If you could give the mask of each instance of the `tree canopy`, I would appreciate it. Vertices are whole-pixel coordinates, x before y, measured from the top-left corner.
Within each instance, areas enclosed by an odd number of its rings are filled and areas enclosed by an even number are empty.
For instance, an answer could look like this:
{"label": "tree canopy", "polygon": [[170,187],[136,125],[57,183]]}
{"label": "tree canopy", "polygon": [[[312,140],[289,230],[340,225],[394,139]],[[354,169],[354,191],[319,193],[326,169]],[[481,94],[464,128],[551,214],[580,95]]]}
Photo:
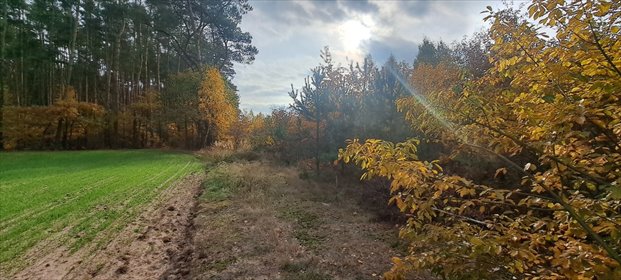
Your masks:
{"label": "tree canopy", "polygon": [[[235,87],[229,81],[234,75],[233,63],[251,63],[258,51],[251,43],[253,37],[239,26],[244,15],[253,9],[246,0],[208,1],[197,0],[185,1],[157,0],[135,1],[83,0],[4,0],[0,6],[2,17],[0,39],[0,93],[0,109],[7,107],[53,106],[71,86],[75,94],[76,101],[102,105],[106,113],[99,122],[100,129],[93,135],[98,141],[90,141],[87,147],[106,146],[110,147],[143,146],[136,138],[141,134],[148,134],[156,145],[179,143],[168,136],[179,133],[165,129],[184,130],[184,138],[190,138],[198,115],[189,113],[197,107],[198,77],[191,84],[186,78],[193,76],[200,77],[209,67],[217,69],[224,77],[229,98],[236,101]],[[141,105],[135,105],[155,96],[162,100],[161,106],[148,118],[136,118],[142,113],[134,111]],[[185,139],[186,145],[196,145],[201,141]],[[10,139],[12,147],[28,147]],[[7,109],[2,115],[9,118],[12,109]],[[172,112],[187,112],[180,118]],[[36,146],[42,148],[50,144],[40,143]],[[76,148],[82,145],[76,143],[68,146]]]}

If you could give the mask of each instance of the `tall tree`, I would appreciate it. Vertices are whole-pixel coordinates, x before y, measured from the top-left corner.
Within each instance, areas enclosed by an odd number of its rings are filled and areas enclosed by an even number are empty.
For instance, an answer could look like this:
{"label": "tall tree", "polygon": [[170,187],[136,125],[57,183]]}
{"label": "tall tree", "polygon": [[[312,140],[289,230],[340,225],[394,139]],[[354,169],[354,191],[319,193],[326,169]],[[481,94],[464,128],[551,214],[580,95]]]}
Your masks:
{"label": "tall tree", "polygon": [[[161,0],[129,1],[111,0],[1,0],[0,41],[0,76],[1,108],[7,105],[24,107],[33,106],[50,106],[63,98],[67,88],[75,88],[77,100],[103,105],[106,109],[104,138],[108,146],[115,147],[133,144],[133,133],[128,133],[127,122],[134,123],[128,112],[132,111],[136,102],[143,103],[145,95],[153,90],[159,91],[163,105],[175,99],[170,93],[179,94],[183,100],[197,100],[198,85],[192,92],[180,93],[174,89],[186,86],[173,84],[186,81],[175,78],[178,73],[184,73],[188,70],[202,74],[208,67],[215,67],[225,76],[227,96],[236,107],[238,103],[235,85],[230,82],[234,74],[233,62],[251,63],[258,50],[251,44],[252,37],[240,28],[242,17],[252,9],[246,0],[209,1],[197,0],[183,1]],[[196,101],[193,109],[179,110],[176,105],[193,106],[185,102],[157,111],[171,118],[157,118],[164,123],[180,124],[188,134],[187,140],[192,139],[194,132],[192,114],[183,114],[182,122],[168,111],[196,112]],[[164,134],[165,129],[156,129]]]}
{"label": "tall tree", "polygon": [[202,147],[208,146],[217,140],[221,140],[226,138],[233,123],[237,120],[238,112],[227,96],[225,81],[217,68],[209,68],[206,73],[198,93],[198,105],[200,122],[199,123],[199,131]]}

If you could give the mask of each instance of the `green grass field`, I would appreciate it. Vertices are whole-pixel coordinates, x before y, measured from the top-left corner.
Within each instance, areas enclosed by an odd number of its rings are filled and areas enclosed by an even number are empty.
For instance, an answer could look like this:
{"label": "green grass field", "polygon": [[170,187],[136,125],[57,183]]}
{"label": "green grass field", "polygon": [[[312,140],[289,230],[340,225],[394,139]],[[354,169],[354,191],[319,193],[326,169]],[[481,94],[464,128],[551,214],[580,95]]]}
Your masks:
{"label": "green grass field", "polygon": [[141,208],[180,178],[202,169],[201,162],[191,155],[156,151],[142,150],[136,151],[17,152],[0,153],[0,264],[7,264],[15,261],[38,242],[50,237],[54,237],[54,241],[74,251],[92,242],[103,244],[109,240],[139,213]]}

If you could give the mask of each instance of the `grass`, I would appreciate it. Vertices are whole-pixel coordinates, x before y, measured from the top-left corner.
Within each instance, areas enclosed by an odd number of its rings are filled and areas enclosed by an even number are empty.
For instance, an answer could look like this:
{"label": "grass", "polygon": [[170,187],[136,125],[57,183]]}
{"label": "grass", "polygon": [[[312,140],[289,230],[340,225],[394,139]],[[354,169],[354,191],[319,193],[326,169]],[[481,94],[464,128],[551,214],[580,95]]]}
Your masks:
{"label": "grass", "polygon": [[237,189],[241,187],[244,182],[239,177],[235,177],[228,169],[229,165],[219,165],[210,169],[206,176],[205,180],[203,183],[204,192],[201,198],[208,201],[224,201],[230,199]]}
{"label": "grass", "polygon": [[333,278],[328,275],[314,270],[313,264],[307,262],[287,262],[281,266],[280,270],[286,273],[285,279],[298,280],[329,280]]}
{"label": "grass", "polygon": [[318,231],[319,226],[321,226],[322,222],[317,215],[303,210],[295,209],[288,209],[287,211],[283,212],[282,217],[291,221],[295,222],[294,232],[294,236],[300,243],[302,245],[310,249],[317,249],[322,243],[326,237]]}
{"label": "grass", "polygon": [[114,237],[114,233],[122,230],[133,217],[140,213],[140,209],[179,179],[202,169],[201,163],[191,155],[148,150],[138,151],[85,151],[63,152],[22,152],[0,153],[0,264],[13,267],[22,255],[40,241],[48,238],[75,251],[94,241],[104,244]]}
{"label": "grass", "polygon": [[252,162],[260,159],[260,155],[252,151],[235,151],[224,149],[219,149],[203,149],[197,153],[201,158],[209,167],[224,163],[230,163],[242,161]]}
{"label": "grass", "polygon": [[206,265],[207,270],[208,269],[213,270],[220,272],[224,270],[230,265],[236,262],[237,260],[236,258],[231,256],[225,259],[217,260],[211,263]]}

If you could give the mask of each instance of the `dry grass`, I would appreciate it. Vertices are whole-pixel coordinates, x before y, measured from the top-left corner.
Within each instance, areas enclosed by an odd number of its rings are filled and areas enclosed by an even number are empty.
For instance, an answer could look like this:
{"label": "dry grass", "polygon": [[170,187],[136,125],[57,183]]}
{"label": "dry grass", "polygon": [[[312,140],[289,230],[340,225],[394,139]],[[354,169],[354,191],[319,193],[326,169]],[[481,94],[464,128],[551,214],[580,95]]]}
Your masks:
{"label": "dry grass", "polygon": [[400,250],[393,248],[397,237],[396,229],[390,224],[379,222],[375,214],[369,212],[359,205],[360,197],[354,194],[360,186],[340,185],[337,189],[330,178],[323,181],[300,179],[300,171],[295,168],[276,165],[262,159],[249,161],[231,151],[210,151],[203,154],[213,162],[214,158],[225,159],[213,165],[208,173],[195,224],[197,229],[193,238],[194,250],[192,261],[187,267],[192,267],[191,278],[208,279],[378,279],[390,266],[390,257],[398,255]]}

